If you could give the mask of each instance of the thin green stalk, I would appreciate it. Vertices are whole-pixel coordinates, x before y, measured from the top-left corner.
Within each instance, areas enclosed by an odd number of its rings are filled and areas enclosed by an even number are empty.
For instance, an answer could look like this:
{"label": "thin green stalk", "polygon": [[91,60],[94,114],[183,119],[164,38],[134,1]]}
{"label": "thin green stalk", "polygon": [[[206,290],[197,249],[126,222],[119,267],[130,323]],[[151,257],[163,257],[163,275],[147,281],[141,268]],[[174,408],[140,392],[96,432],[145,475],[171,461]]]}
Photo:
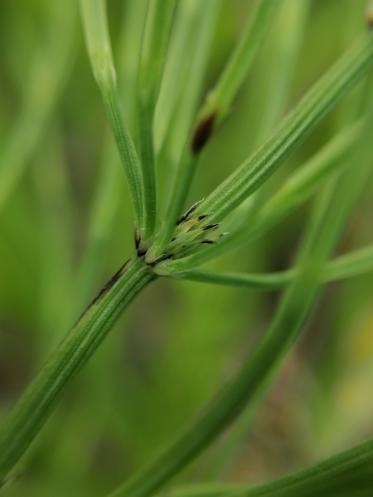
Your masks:
{"label": "thin green stalk", "polygon": [[[98,283],[100,274],[102,276],[103,267],[102,262],[105,258],[108,241],[114,229],[114,223],[120,202],[122,189],[120,183],[121,171],[117,164],[118,160],[117,153],[113,145],[110,131],[109,129],[103,145],[102,157],[100,159],[100,171],[90,211],[87,232],[86,250],[78,273],[77,284],[77,293],[74,301],[73,316],[87,302],[93,290]],[[141,31],[145,15],[145,2],[127,2],[122,22],[122,26],[117,48],[118,58],[118,78],[120,82],[123,78],[122,90],[119,91],[120,99],[125,101],[126,118],[129,123],[134,123],[135,99],[135,88],[138,70],[138,61],[141,44]]]}
{"label": "thin green stalk", "polygon": [[343,130],[332,139],[302,166],[294,172],[292,176],[269,198],[262,208],[243,219],[234,230],[218,244],[212,250],[212,256],[222,255],[230,250],[239,248],[266,232],[284,219],[292,212],[306,201],[325,181],[331,174],[340,173],[347,167],[353,167],[347,160],[357,142],[362,127],[360,123]]}
{"label": "thin green stalk", "polygon": [[[191,13],[187,18],[180,19],[182,30],[180,37],[177,28],[174,33],[175,41],[171,45],[170,57],[166,67],[164,82],[162,83],[161,94],[157,107],[155,119],[155,132],[160,128],[166,116],[172,114],[173,118],[166,129],[164,138],[156,136],[157,158],[158,167],[162,173],[159,178],[160,199],[165,198],[168,202],[169,192],[175,181],[176,169],[183,154],[183,149],[195,117],[196,110],[207,68],[207,63],[212,41],[223,0],[211,0],[192,2],[186,0],[183,4],[188,11],[193,7],[193,17]],[[162,219],[168,219],[168,204],[162,203],[160,217]],[[182,33],[190,28],[189,37]],[[183,13],[183,9],[179,9],[179,17]],[[175,80],[175,73],[180,76]],[[192,66],[194,71],[189,71]]]}
{"label": "thin green stalk", "polygon": [[181,259],[164,263],[159,266],[158,271],[165,273],[171,272],[179,273],[202,264],[244,245],[257,238],[283,219],[303,203],[320,187],[331,174],[339,172],[349,165],[346,160],[353,148],[361,131],[361,124],[356,124],[343,130],[318,151],[296,171],[292,175],[268,201],[263,207],[256,212],[251,212],[251,216],[239,220],[232,230],[214,244],[207,247],[202,247],[192,254]]}
{"label": "thin green stalk", "polygon": [[261,105],[260,120],[255,139],[255,143],[259,146],[273,130],[284,112],[288,101],[295,69],[305,30],[311,0],[283,0],[277,12],[276,18],[271,29],[270,44],[263,57],[263,71],[262,78],[269,82],[265,87],[265,94],[260,100]]}
{"label": "thin green stalk", "polygon": [[191,141],[187,140],[175,174],[166,216],[156,239],[147,256],[147,260],[152,261],[161,255],[172,237],[178,219],[182,212],[197,169],[201,154],[215,126],[223,121],[226,115],[230,105],[249,70],[256,54],[261,45],[269,24],[276,2],[275,0],[260,0],[253,16],[248,23],[241,39],[233,51],[231,56],[218,81],[203,105],[192,135]]}
{"label": "thin green stalk", "polygon": [[274,480],[257,485],[239,484],[218,484],[198,486],[190,488],[181,489],[172,493],[172,497],[306,497],[313,497],[317,495],[321,497],[349,497],[357,492],[360,497],[370,496],[373,483],[372,465],[373,461],[373,441],[369,440],[350,449],[334,455],[315,465]]}
{"label": "thin green stalk", "polygon": [[136,121],[135,122],[137,85],[139,66],[139,62],[144,24],[147,10],[147,2],[135,2],[131,0],[127,0],[124,5],[123,16],[121,20],[121,30],[117,45],[118,74],[120,99],[124,105],[126,118],[129,123],[129,127],[131,130],[135,129]]}
{"label": "thin green stalk", "polygon": [[[203,3],[199,1],[191,39],[187,51],[182,54],[182,57],[187,70],[187,74],[183,82],[178,80],[176,85],[174,74],[178,72],[170,72],[170,78],[172,78],[178,94],[178,99],[174,110],[172,124],[168,128],[164,143],[159,153],[161,155],[160,162],[163,158],[171,163],[171,173],[179,162],[183,149],[194,120],[199,100],[201,96],[202,88],[206,73],[211,46],[215,32],[218,18],[221,12],[222,4],[222,0],[205,0]],[[162,109],[160,105],[158,113],[161,113]],[[189,71],[190,67],[193,67],[193,72]],[[189,1],[185,2],[189,5]]]}
{"label": "thin green stalk", "polygon": [[[256,274],[217,272],[198,270],[193,270],[178,274],[169,275],[177,279],[194,281],[203,283],[214,284],[237,287],[245,287],[268,291],[282,288],[290,284],[297,275],[297,269],[287,270],[269,273]],[[326,265],[325,272],[321,277],[321,281],[325,284],[330,282],[342,280],[361,275],[373,270],[373,246],[369,246],[338,257]]]}
{"label": "thin green stalk", "polygon": [[56,406],[57,402],[71,378],[82,368],[101,343],[122,313],[138,293],[153,280],[155,276],[144,263],[136,259],[127,262],[108,282],[64,339],[36,378],[31,384],[14,409],[0,431],[0,486],[4,484],[9,473],[30,445]]}
{"label": "thin green stalk", "polygon": [[[264,85],[256,84],[252,101],[254,120],[258,120],[258,126],[253,129],[253,145],[254,149],[261,145],[275,129],[284,114],[291,89],[295,66],[298,58],[305,29],[310,6],[310,0],[282,0],[271,28],[271,34],[269,38],[269,44],[265,45],[257,74],[257,81],[267,81]],[[274,186],[273,181],[249,198],[241,207],[241,212],[235,213],[239,218],[248,217],[262,206],[272,193]]]}
{"label": "thin green stalk", "polygon": [[191,67],[193,67],[193,78],[195,71],[195,66],[191,63],[190,56],[194,48],[194,41],[198,33],[195,29],[195,26],[208,5],[202,5],[199,0],[181,0],[178,4],[174,25],[171,36],[169,50],[162,80],[159,96],[156,107],[154,134],[154,144],[157,155],[162,148],[166,145],[167,136],[170,128],[174,127],[175,114],[177,114],[180,97],[184,98],[184,92],[187,86],[188,76]]}
{"label": "thin green stalk", "polygon": [[356,45],[350,50],[316,83],[284,121],[280,127],[259,150],[239,167],[202,202],[195,212],[196,216],[207,214],[206,223],[220,221],[262,185],[277,169],[297,146],[300,145],[327,112],[331,110],[337,103],[366,73],[373,61],[373,33],[368,33],[362,37]]}
{"label": "thin green stalk", "polygon": [[143,224],[143,216],[142,201],[144,194],[144,180],[136,150],[128,129],[123,122],[117,96],[116,76],[107,24],[106,4],[105,0],[81,0],[81,7],[86,39],[90,60],[95,78],[101,93],[106,112],[114,135],[121,160],[128,183],[133,206],[136,229]]}
{"label": "thin green stalk", "polygon": [[216,124],[220,122],[225,118],[238,91],[247,75],[256,54],[261,45],[268,30],[274,9],[279,5],[278,0],[258,0],[256,8],[247,25],[239,42],[235,48],[228,62],[213,89],[209,93],[200,111],[200,117],[196,129],[207,121],[213,118]]}
{"label": "thin green stalk", "polygon": [[157,206],[154,149],[153,125],[156,103],[158,98],[167,51],[168,43],[176,0],[149,0],[139,64],[138,91],[138,132],[141,155],[141,163],[144,181],[144,224],[141,228],[141,238],[146,243],[155,230]]}

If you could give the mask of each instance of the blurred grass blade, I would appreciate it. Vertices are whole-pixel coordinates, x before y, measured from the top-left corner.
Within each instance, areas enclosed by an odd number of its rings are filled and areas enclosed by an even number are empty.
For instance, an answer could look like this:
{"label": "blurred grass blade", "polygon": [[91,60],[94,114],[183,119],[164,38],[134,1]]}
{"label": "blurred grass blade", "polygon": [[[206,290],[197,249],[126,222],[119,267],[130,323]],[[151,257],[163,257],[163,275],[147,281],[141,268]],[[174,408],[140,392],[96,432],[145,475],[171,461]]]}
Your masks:
{"label": "blurred grass blade", "polygon": [[373,246],[369,246],[364,248],[353,251],[337,258],[328,265],[326,269],[325,281],[331,280],[329,281],[341,280],[345,278],[351,277],[371,271],[373,268]]}
{"label": "blurred grass blade", "polygon": [[157,205],[154,148],[153,123],[156,105],[162,78],[171,27],[176,0],[149,0],[139,64],[137,121],[138,119],[138,134],[139,138],[144,182],[144,225],[141,231],[142,240],[146,243],[155,230]]}
{"label": "blurred grass blade", "polygon": [[81,0],[81,8],[86,39],[90,60],[95,78],[99,87],[105,107],[108,119],[111,125],[121,160],[127,179],[133,205],[136,229],[143,224],[143,212],[142,208],[144,188],[140,163],[130,134],[123,122],[117,97],[116,76],[107,24],[106,4],[105,0]]}
{"label": "blurred grass blade", "polygon": [[306,137],[326,113],[333,108],[336,104],[366,73],[373,61],[373,33],[368,33],[362,37],[356,45],[349,51],[316,83],[284,121],[280,127],[258,151],[238,168],[202,202],[196,211],[196,216],[203,214],[208,214],[207,222],[220,221],[263,184],[276,170],[288,156]]}
{"label": "blurred grass blade", "polygon": [[73,1],[68,0],[63,6],[58,1],[48,4],[47,12],[49,24],[47,28],[47,35],[43,41],[43,50],[36,50],[36,54],[30,65],[30,73],[27,78],[27,84],[16,122],[10,131],[9,137],[5,139],[0,161],[0,210],[4,205],[21,178],[25,169],[41,138],[42,134],[68,78],[72,64],[72,49],[75,38],[75,23],[76,19]]}
{"label": "blurred grass blade", "polygon": [[103,288],[75,325],[66,336],[39,374],[26,391],[0,430],[0,486],[4,484],[9,473],[27,449],[44,424],[55,407],[58,400],[69,381],[84,365],[95,351],[124,310],[141,290],[155,278],[146,265],[138,260],[131,260],[124,264],[120,269]]}
{"label": "blurred grass blade", "polygon": [[198,486],[190,488],[186,487],[171,493],[172,497],[285,497],[312,497],[316,496],[323,497],[348,497],[356,495],[360,497],[370,497],[373,484],[373,441],[371,440],[343,452],[336,454],[313,466],[293,473],[272,481],[257,485],[239,484],[217,484]]}
{"label": "blurred grass blade", "polygon": [[[290,284],[297,274],[295,269],[288,270],[270,273],[255,274],[219,272],[196,270],[191,270],[184,273],[170,275],[174,278],[211,284],[238,287],[245,287],[263,290],[273,290],[282,288]],[[373,246],[369,246],[339,257],[328,263],[325,268],[325,272],[321,278],[323,283],[327,283],[352,277],[361,275],[373,270]]]}

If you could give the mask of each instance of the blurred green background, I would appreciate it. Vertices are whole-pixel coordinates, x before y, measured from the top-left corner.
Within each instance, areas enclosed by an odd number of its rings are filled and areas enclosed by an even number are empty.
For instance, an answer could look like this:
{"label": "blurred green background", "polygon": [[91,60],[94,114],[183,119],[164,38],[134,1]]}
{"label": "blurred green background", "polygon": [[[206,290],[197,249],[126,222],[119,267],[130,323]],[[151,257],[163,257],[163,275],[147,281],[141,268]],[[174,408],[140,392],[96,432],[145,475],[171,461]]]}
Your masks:
{"label": "blurred green background", "polygon": [[[128,193],[84,47],[77,1],[18,0],[1,2],[0,11],[0,291],[0,417],[4,417],[59,340],[109,276],[132,252],[133,230]],[[19,469],[17,479],[3,491],[3,496],[101,496],[137,469],[173,437],[250,352],[272,318],[279,294],[160,280],[135,301],[84,371],[72,383],[55,413]],[[259,481],[305,465],[373,435],[373,274],[367,274],[346,282],[328,286],[301,339],[262,404],[247,413],[178,478],[181,483],[219,479],[229,481]],[[258,145],[284,114],[364,29],[365,0],[279,0],[279,7],[266,40],[227,120],[209,145],[193,188],[191,202],[205,195]],[[146,0],[109,0],[107,8],[125,115],[132,123],[137,59]],[[257,272],[284,269],[291,263],[308,204],[258,241],[211,264],[211,268]],[[209,46],[207,69],[197,103],[202,99],[223,65],[254,5],[252,0],[224,0]],[[355,113],[358,87],[320,126],[270,183],[271,189],[336,133]],[[345,252],[372,240],[373,184],[369,184],[355,212],[339,250]],[[193,80],[193,63],[181,61],[182,72],[170,78],[170,83],[188,88]],[[177,124],[177,112],[171,115],[168,153],[178,153],[178,143],[171,131]],[[179,0],[179,16],[193,8],[196,0]],[[167,106],[166,97],[158,110],[159,123]],[[303,1],[305,10],[293,16]]]}

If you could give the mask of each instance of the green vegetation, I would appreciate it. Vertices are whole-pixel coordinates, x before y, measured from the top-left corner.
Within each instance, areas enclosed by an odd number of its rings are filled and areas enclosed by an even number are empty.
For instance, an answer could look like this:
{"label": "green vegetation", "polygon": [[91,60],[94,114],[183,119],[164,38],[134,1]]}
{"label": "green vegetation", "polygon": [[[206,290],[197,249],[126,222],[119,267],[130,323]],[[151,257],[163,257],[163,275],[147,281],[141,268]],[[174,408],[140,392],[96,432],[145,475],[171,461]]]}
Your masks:
{"label": "green vegetation", "polygon": [[[373,488],[373,458],[370,421],[373,408],[362,388],[373,380],[368,358],[373,349],[371,341],[373,254],[369,213],[372,208],[373,38],[371,5],[362,0],[258,0],[254,2],[218,0],[147,0],[108,3],[104,0],[69,0],[65,3],[25,2],[22,14],[11,4],[4,7],[2,43],[9,37],[11,49],[5,58],[0,103],[3,154],[0,158],[1,296],[0,374],[4,392],[0,414],[0,486],[5,495],[146,497],[164,492],[183,497],[306,496],[369,496]],[[285,432],[276,464],[257,464],[258,455],[269,461],[271,449],[278,445],[277,422]],[[257,442],[261,418],[273,420],[263,430],[269,449]],[[269,404],[278,391],[284,415]],[[302,392],[286,398],[290,380]],[[363,320],[368,332],[352,333]],[[14,32],[28,40],[27,46],[14,38]],[[270,292],[282,291],[276,304]]]}

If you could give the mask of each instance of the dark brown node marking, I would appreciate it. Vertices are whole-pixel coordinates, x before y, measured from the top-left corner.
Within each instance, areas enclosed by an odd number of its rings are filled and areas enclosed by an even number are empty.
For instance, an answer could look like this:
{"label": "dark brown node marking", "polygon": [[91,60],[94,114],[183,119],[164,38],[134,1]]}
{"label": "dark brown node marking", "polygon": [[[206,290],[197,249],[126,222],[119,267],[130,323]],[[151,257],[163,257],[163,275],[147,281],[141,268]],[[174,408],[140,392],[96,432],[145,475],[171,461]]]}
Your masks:
{"label": "dark brown node marking", "polygon": [[155,265],[159,263],[173,258],[174,256],[173,252],[168,254],[164,254],[159,257],[153,261],[148,264],[150,267],[154,267]]}
{"label": "dark brown node marking", "polygon": [[213,223],[215,224],[209,224],[203,227],[203,231],[207,231],[216,229],[220,226],[219,225],[218,223]]}
{"label": "dark brown node marking", "polygon": [[136,229],[134,236],[135,246],[136,252],[138,257],[141,258],[146,254],[146,249],[142,248],[141,245],[141,237]]}
{"label": "dark brown node marking", "polygon": [[213,113],[199,121],[194,132],[191,146],[192,152],[196,155],[200,153],[208,141],[213,131],[216,117],[216,113]]}
{"label": "dark brown node marking", "polygon": [[191,215],[196,209],[202,201],[203,200],[200,200],[196,202],[182,215],[177,222],[176,225],[179,225],[189,219]]}
{"label": "dark brown node marking", "polygon": [[209,216],[206,214],[202,214],[204,215],[200,215],[198,218],[199,221],[201,221]]}
{"label": "dark brown node marking", "polygon": [[216,243],[212,240],[207,239],[203,240],[202,239],[201,244],[208,244],[210,245]]}
{"label": "dark brown node marking", "polygon": [[91,307],[95,305],[114,285],[124,273],[129,262],[129,258],[105,284],[98,293],[88,305],[76,322],[74,326],[75,327]]}
{"label": "dark brown node marking", "polygon": [[134,235],[134,239],[136,251],[138,251],[139,247],[140,247],[141,239],[140,234],[139,236],[138,230],[135,230]]}
{"label": "dark brown node marking", "polygon": [[129,260],[127,260],[114,274],[105,284],[101,289],[96,296],[92,301],[89,307],[95,304],[100,299],[110,290],[123,274],[128,264]]}

